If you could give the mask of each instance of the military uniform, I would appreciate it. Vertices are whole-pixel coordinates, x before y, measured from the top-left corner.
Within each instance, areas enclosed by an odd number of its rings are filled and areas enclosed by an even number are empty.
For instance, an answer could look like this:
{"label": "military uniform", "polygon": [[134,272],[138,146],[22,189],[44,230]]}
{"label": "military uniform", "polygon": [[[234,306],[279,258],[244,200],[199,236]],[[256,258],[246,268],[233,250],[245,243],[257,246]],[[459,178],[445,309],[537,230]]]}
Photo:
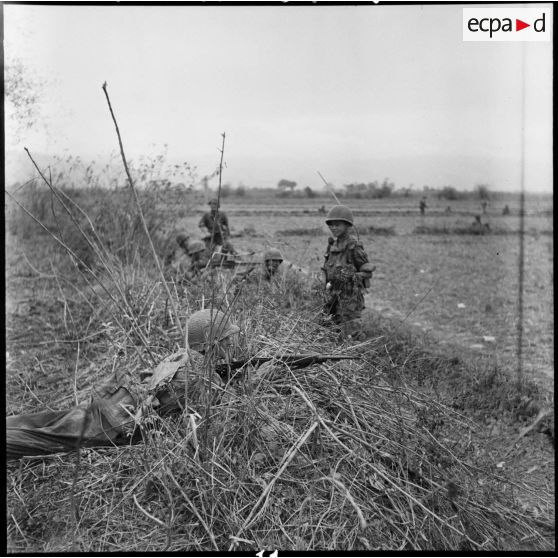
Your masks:
{"label": "military uniform", "polygon": [[[204,356],[191,350],[188,362],[185,353],[176,353],[161,362],[158,367],[142,381],[134,380],[127,373],[122,376],[114,374],[94,390],[90,401],[68,410],[43,412],[6,417],[6,459],[16,459],[25,455],[41,455],[73,450],[78,446],[84,447],[118,445],[140,439],[135,418],[148,400],[161,416],[178,411],[184,406],[184,384],[188,375],[188,393],[190,402],[198,403],[203,392],[203,366]],[[170,375],[158,384],[158,374],[171,371]],[[220,382],[216,375],[214,381]]]}
{"label": "military uniform", "polygon": [[363,279],[357,274],[365,264],[370,262],[361,242],[349,235],[335,239],[330,237],[328,243],[323,269],[325,274],[326,288],[324,311],[326,315],[331,315],[336,324],[345,324],[344,330],[348,334],[352,334],[361,329],[360,319],[362,310],[364,308]]}
{"label": "military uniform", "polygon": [[209,211],[203,215],[199,223],[199,227],[204,227],[209,231],[210,235],[209,239],[211,248],[218,246],[231,245],[226,241],[230,235],[229,223],[226,214],[220,211],[218,212]]}
{"label": "military uniform", "polygon": [[[15,459],[28,455],[40,455],[72,450],[80,446],[86,447],[118,445],[139,439],[137,427],[138,422],[153,406],[161,416],[180,411],[185,405],[185,385],[188,380],[188,405],[200,411],[207,405],[208,379],[204,377],[205,361],[202,352],[239,331],[239,327],[231,325],[222,312],[208,309],[193,313],[188,322],[188,340],[190,351],[179,351],[167,357],[141,379],[114,373],[103,383],[94,389],[90,401],[68,410],[43,412],[6,417],[6,459]],[[213,374],[210,381],[218,385],[222,384],[217,374]]]}

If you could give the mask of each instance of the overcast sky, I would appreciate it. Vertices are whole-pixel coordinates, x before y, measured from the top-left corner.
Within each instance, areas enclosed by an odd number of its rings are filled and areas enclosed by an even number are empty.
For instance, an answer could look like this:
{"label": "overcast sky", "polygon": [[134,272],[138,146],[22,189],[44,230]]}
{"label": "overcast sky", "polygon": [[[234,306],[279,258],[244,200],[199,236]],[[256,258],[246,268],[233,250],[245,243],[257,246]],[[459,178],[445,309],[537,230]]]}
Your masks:
{"label": "overcast sky", "polygon": [[[335,184],[389,178],[399,187],[451,185],[468,189],[485,182],[498,190],[520,189],[521,133],[521,80],[526,79],[526,189],[552,191],[552,43],[462,42],[462,5],[400,6],[60,6],[4,5],[5,54],[8,61],[18,56],[34,74],[48,79],[41,93],[42,125],[16,139],[7,121],[6,149],[23,148],[51,156],[65,152],[98,160],[118,148],[101,85],[106,80],[128,157],[157,155],[168,144],[168,158],[197,165],[200,175],[212,172],[218,163],[222,132],[226,132],[224,181],[251,186],[274,186],[282,178],[298,181],[301,186],[322,187],[317,170]],[[526,48],[526,76],[521,71],[521,49]]]}

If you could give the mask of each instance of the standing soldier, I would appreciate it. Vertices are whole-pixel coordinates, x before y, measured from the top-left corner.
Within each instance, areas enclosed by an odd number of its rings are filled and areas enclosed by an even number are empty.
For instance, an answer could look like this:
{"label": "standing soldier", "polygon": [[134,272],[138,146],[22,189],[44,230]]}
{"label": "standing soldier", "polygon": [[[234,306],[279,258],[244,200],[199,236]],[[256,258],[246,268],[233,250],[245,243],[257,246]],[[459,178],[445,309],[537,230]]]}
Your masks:
{"label": "standing soldier", "polygon": [[362,325],[360,319],[364,303],[363,289],[368,288],[374,267],[369,263],[368,257],[361,242],[348,233],[354,222],[352,211],[347,206],[337,205],[330,210],[326,218],[326,222],[333,236],[329,238],[324,263],[326,299],[324,309],[325,314],[333,317],[333,322],[341,326],[345,334],[354,337],[359,337],[362,332]]}
{"label": "standing soldier", "polygon": [[220,251],[235,253],[228,239],[230,235],[228,219],[224,212],[219,211],[219,201],[215,198],[209,201],[210,211],[203,215],[199,223],[199,227],[202,231],[207,230],[209,235],[206,238],[208,242],[208,246],[211,251],[222,252]]}
{"label": "standing soldier", "polygon": [[426,197],[423,197],[420,202],[419,205],[420,212],[424,217],[426,208],[427,208]]}

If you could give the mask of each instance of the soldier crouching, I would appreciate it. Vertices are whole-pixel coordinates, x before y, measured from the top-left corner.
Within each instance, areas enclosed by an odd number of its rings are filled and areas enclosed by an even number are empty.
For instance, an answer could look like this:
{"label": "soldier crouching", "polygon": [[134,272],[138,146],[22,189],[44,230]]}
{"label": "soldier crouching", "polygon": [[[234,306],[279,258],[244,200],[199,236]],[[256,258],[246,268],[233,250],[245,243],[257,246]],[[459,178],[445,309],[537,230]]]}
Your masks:
{"label": "soldier crouching", "polygon": [[361,316],[362,311],[365,307],[363,289],[368,288],[374,267],[370,264],[362,243],[348,233],[354,222],[352,211],[347,206],[339,205],[331,209],[326,218],[326,222],[333,236],[328,239],[328,244],[324,264],[322,268],[325,274],[325,296],[324,313],[332,318],[333,322],[338,325],[343,333],[349,337],[359,339],[364,337]]}

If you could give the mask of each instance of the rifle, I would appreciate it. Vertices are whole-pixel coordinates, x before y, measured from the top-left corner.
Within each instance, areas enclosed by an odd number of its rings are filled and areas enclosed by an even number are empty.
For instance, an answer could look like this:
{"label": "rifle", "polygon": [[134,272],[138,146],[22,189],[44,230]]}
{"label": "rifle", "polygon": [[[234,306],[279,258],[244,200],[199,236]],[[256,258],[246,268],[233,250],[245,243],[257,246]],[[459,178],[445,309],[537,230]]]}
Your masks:
{"label": "rifle", "polygon": [[235,360],[228,363],[217,364],[215,370],[225,382],[230,378],[231,373],[242,368],[247,364],[251,364],[256,367],[260,366],[267,362],[275,361],[282,362],[287,365],[292,369],[299,369],[324,362],[328,361],[351,360],[356,360],[362,358],[359,356],[328,354],[286,354],[267,357],[250,357],[245,359]]}

